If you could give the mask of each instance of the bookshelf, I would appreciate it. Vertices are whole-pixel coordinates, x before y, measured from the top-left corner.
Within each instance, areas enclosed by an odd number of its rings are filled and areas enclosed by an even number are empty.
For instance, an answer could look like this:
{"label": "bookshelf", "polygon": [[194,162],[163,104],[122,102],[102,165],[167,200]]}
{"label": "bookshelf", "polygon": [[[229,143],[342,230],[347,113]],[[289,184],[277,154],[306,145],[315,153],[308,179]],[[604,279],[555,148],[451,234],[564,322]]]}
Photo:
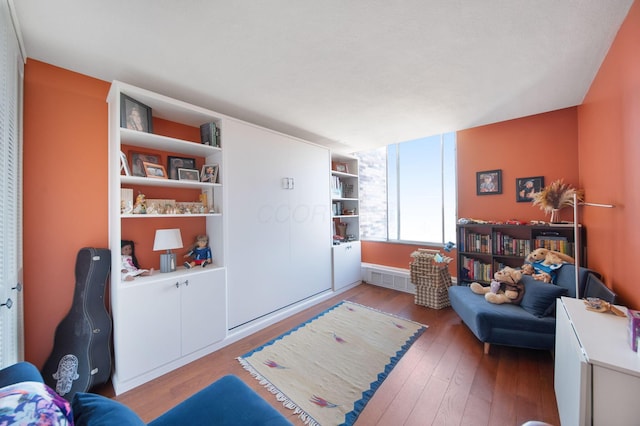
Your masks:
{"label": "bookshelf", "polygon": [[[496,271],[506,266],[517,268],[521,267],[526,257],[531,251],[542,247],[565,253],[575,258],[576,242],[574,224],[544,225],[471,224],[462,224],[457,226],[458,270],[457,275],[458,283],[462,285],[468,285],[472,282],[489,283]],[[586,266],[586,255],[585,248],[586,236],[585,229],[582,225],[578,225],[579,239],[579,262],[581,266]]]}

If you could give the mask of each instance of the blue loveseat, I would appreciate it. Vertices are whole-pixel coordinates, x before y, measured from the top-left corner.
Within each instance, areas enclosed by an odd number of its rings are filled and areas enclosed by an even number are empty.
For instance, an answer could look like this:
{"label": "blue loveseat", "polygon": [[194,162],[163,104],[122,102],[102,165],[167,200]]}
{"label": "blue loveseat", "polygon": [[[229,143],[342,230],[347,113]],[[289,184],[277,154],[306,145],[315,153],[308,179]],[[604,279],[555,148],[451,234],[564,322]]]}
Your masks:
{"label": "blue loveseat", "polygon": [[[276,426],[293,424],[283,416],[236,376],[229,375],[221,378],[149,423],[150,426],[206,425],[265,425]],[[27,362],[21,362],[0,370],[0,423],[6,421],[11,425],[12,414],[18,412],[19,416],[30,409],[26,397],[31,396],[32,406],[41,405],[38,398],[51,395],[28,395],[35,389],[44,389],[44,393],[53,392],[44,385],[42,377],[36,367]],[[72,417],[76,426],[145,425],[134,412],[124,405],[114,400],[96,394],[79,392],[74,395],[70,411],[65,414]],[[50,407],[58,408],[69,411],[69,402],[54,394],[55,403],[47,407],[51,411]],[[19,396],[17,406],[11,406],[8,402],[12,393]]]}
{"label": "blue loveseat", "polygon": [[[558,269],[554,285],[535,280],[526,274],[522,279],[525,285],[525,293],[520,305],[503,304],[499,305],[490,303],[481,295],[473,293],[468,286],[450,286],[448,292],[451,306],[477,338],[484,343],[484,352],[488,355],[491,344],[548,350],[553,349],[555,341],[555,301],[561,296],[576,297],[575,265],[567,264]],[[612,294],[599,280],[596,273],[588,269],[579,267],[579,298],[596,295],[613,303],[614,299],[602,297],[605,294]]]}

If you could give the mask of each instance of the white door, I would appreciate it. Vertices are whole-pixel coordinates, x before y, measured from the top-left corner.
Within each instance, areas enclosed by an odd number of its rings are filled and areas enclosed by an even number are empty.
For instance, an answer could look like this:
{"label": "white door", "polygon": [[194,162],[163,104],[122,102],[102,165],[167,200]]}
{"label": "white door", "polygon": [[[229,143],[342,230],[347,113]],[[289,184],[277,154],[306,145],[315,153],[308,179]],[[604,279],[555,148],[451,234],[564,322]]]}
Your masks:
{"label": "white door", "polygon": [[21,114],[23,70],[23,65],[7,2],[0,2],[0,78],[2,82],[0,86],[0,157],[0,240],[0,369],[23,359],[22,302],[22,212],[21,208],[22,186],[22,118]]}

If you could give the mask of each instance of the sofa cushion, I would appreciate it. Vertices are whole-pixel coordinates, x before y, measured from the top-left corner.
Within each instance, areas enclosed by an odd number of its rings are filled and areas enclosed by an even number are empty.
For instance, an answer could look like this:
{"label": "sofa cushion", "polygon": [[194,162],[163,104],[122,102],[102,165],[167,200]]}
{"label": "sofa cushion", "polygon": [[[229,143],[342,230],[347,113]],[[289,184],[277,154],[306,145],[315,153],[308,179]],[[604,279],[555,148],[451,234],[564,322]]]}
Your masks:
{"label": "sofa cushion", "polygon": [[535,280],[530,277],[522,277],[525,284],[525,289],[524,296],[521,302],[520,306],[528,312],[540,318],[555,314],[556,299],[562,296],[566,296],[569,291],[565,288],[556,285]]}
{"label": "sofa cushion", "polygon": [[290,422],[256,392],[237,377],[233,375],[228,375],[223,377],[201,390],[172,409],[149,423],[149,426],[181,426],[185,424],[203,426],[293,426]]}
{"label": "sofa cushion", "polygon": [[119,402],[100,395],[89,393],[77,392],[74,396],[72,402],[72,406],[75,424],[77,426],[109,426],[113,425],[132,426],[144,426],[145,424],[130,408]]}
{"label": "sofa cushion", "polygon": [[54,426],[64,426],[73,424],[73,417],[70,404],[44,383],[35,381],[28,381],[14,384],[0,388],[0,424],[7,424],[34,425],[46,424]]}

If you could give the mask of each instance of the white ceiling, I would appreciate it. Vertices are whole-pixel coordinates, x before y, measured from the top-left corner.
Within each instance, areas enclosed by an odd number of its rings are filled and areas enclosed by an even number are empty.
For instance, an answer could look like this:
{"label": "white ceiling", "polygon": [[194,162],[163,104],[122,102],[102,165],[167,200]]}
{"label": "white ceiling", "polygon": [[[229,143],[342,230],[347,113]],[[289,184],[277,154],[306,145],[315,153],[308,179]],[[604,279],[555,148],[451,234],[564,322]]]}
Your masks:
{"label": "white ceiling", "polygon": [[344,151],[354,151],[573,106],[581,103],[633,0],[268,0],[12,0],[28,57],[108,81],[116,79]]}

